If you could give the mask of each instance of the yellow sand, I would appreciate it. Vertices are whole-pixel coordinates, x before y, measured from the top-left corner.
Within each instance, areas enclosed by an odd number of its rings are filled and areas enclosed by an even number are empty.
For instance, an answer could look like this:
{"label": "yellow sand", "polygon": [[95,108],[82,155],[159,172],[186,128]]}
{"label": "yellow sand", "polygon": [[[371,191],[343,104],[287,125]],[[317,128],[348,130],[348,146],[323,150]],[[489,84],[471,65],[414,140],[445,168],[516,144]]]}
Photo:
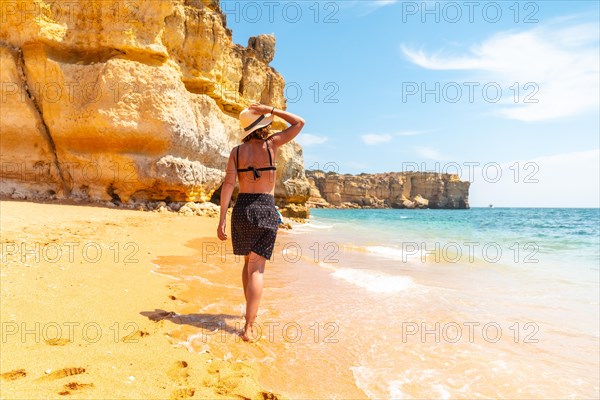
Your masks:
{"label": "yellow sand", "polygon": [[258,386],[259,367],[225,356],[249,344],[228,340],[220,354],[189,352],[171,332],[181,327],[164,316],[165,311],[185,314],[185,303],[177,298],[177,280],[151,272],[154,258],[172,255],[192,255],[194,250],[183,245],[193,238],[215,236],[217,219],[181,216],[177,214],[136,211],[75,204],[53,204],[0,200],[1,242],[1,316],[2,325],[0,398],[7,399],[70,398],[249,398],[253,399],[282,398]]}

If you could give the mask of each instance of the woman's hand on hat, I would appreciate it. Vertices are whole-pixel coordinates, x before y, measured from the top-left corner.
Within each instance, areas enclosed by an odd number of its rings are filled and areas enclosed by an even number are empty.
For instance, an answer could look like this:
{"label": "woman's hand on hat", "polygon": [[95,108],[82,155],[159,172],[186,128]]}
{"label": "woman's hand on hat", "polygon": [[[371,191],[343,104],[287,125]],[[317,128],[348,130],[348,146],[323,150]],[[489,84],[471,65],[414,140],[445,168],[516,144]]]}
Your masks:
{"label": "woman's hand on hat", "polygon": [[271,112],[272,108],[273,107],[265,105],[258,103],[254,103],[248,107],[251,110],[261,114],[266,114]]}

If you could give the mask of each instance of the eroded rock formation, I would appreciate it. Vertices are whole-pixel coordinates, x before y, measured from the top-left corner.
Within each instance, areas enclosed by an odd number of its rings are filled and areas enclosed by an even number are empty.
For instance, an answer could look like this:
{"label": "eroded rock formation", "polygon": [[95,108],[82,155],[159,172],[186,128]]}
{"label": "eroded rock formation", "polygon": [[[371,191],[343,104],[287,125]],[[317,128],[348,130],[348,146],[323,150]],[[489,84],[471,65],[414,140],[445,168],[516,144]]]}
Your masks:
{"label": "eroded rock formation", "polygon": [[[113,0],[104,2],[72,1],[11,0],[3,3],[0,28],[1,96],[1,194],[24,198],[56,197],[111,201],[208,201],[221,186],[230,150],[239,142],[238,112],[256,100],[285,109],[284,80],[269,64],[275,53],[275,39],[271,34],[251,37],[247,48],[235,44],[216,0],[128,1]],[[304,203],[309,195],[309,185],[304,174],[302,153],[299,145],[292,142],[281,149],[276,160],[278,165],[276,195],[279,204]],[[285,122],[277,119],[272,126],[277,130],[286,126]]]}
{"label": "eroded rock formation", "polygon": [[306,175],[311,185],[311,196],[306,204],[311,207],[366,208],[431,208],[462,209],[469,208],[468,199],[468,193],[470,182],[459,180],[459,175],[421,172],[393,172],[377,174],[343,175],[332,172],[314,171],[307,170]]}

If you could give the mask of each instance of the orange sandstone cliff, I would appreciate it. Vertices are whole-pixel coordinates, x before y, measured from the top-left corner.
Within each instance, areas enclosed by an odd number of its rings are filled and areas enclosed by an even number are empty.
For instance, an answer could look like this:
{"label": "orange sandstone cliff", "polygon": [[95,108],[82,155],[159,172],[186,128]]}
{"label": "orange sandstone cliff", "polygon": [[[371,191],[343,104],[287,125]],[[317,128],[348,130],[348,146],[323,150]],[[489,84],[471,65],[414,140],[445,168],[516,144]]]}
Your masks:
{"label": "orange sandstone cliff", "polygon": [[[275,53],[275,39],[271,34],[251,37],[247,48],[232,43],[232,36],[217,0],[129,1],[85,1],[1,0],[0,49],[1,108],[0,129],[1,195],[17,198],[62,198],[129,203],[150,201],[205,202],[218,195],[230,150],[239,142],[240,127],[237,118],[240,111],[256,100],[285,110],[284,79],[269,65]],[[276,196],[279,206],[294,204],[302,210],[311,190],[304,173],[302,149],[293,141],[278,153]],[[276,130],[286,127],[285,121],[276,120],[273,126]]]}
{"label": "orange sandstone cliff", "polygon": [[306,175],[311,185],[311,197],[307,203],[310,207],[321,208],[428,208],[461,209],[469,208],[468,197],[470,182],[459,180],[459,175],[423,172],[392,172],[377,174],[362,174],[358,175],[340,174],[315,170],[307,170]]}

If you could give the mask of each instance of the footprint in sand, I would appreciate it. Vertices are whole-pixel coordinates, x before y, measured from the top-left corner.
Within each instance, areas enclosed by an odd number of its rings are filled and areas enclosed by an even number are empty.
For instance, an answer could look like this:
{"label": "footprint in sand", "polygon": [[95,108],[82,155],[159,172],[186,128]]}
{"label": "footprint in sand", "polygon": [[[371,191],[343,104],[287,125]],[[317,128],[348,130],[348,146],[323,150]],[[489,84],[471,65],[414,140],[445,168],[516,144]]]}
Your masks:
{"label": "footprint in sand", "polygon": [[171,379],[179,382],[184,381],[189,377],[188,363],[185,361],[177,361],[167,372],[167,376]]}
{"label": "footprint in sand", "polygon": [[[228,396],[232,395],[244,397],[240,393],[236,393],[238,389],[242,388],[246,385],[245,381],[252,380],[253,374],[252,370],[249,366],[242,363],[229,363],[225,361],[218,361],[214,360],[207,370],[212,377],[204,382],[207,386],[209,385],[215,388],[217,393]],[[279,400],[279,397],[274,393],[262,391],[258,393],[258,398],[264,400]]]}
{"label": "footprint in sand", "polygon": [[55,339],[51,339],[45,340],[45,343],[52,346],[63,346],[72,342],[68,339],[58,338],[53,338]]}
{"label": "footprint in sand", "polygon": [[193,397],[195,393],[195,389],[191,388],[183,388],[177,390],[173,392],[171,396],[171,400],[175,400],[186,399]]}
{"label": "footprint in sand", "polygon": [[65,377],[77,375],[82,374],[86,372],[86,368],[74,367],[69,368],[65,368],[60,370],[54,371],[47,375],[37,379],[43,381],[60,379]]}
{"label": "footprint in sand", "polygon": [[126,336],[121,340],[124,342],[137,342],[139,338],[140,338],[151,335],[149,333],[144,331],[136,330],[136,331]]}
{"label": "footprint in sand", "polygon": [[[189,373],[188,366],[189,364],[185,361],[176,361],[172,366],[167,372],[167,375],[171,380],[183,385],[183,384],[187,384],[187,380],[190,375]],[[171,400],[187,399],[193,397],[195,393],[195,389],[191,388],[182,388],[175,391],[171,394]]]}
{"label": "footprint in sand", "polygon": [[259,395],[264,400],[279,400],[279,399],[276,394],[269,392],[260,392]]}
{"label": "footprint in sand", "polygon": [[85,383],[71,382],[66,384],[65,384],[62,391],[58,392],[59,395],[68,395],[75,391],[77,391],[88,388],[93,388],[95,384],[91,383]]}
{"label": "footprint in sand", "polygon": [[172,295],[168,295],[169,299],[174,301],[177,300],[183,302],[183,303],[187,303],[188,301],[180,299],[179,300],[176,296]]}
{"label": "footprint in sand", "polygon": [[206,371],[212,376],[206,383],[216,388],[217,393],[224,395],[232,395],[244,380],[252,376],[252,373],[249,367],[239,363],[234,363],[232,364],[225,361],[214,360]]}
{"label": "footprint in sand", "polygon": [[4,373],[3,372],[0,376],[3,381],[4,380],[12,381],[26,377],[27,373],[25,369],[18,369]]}

